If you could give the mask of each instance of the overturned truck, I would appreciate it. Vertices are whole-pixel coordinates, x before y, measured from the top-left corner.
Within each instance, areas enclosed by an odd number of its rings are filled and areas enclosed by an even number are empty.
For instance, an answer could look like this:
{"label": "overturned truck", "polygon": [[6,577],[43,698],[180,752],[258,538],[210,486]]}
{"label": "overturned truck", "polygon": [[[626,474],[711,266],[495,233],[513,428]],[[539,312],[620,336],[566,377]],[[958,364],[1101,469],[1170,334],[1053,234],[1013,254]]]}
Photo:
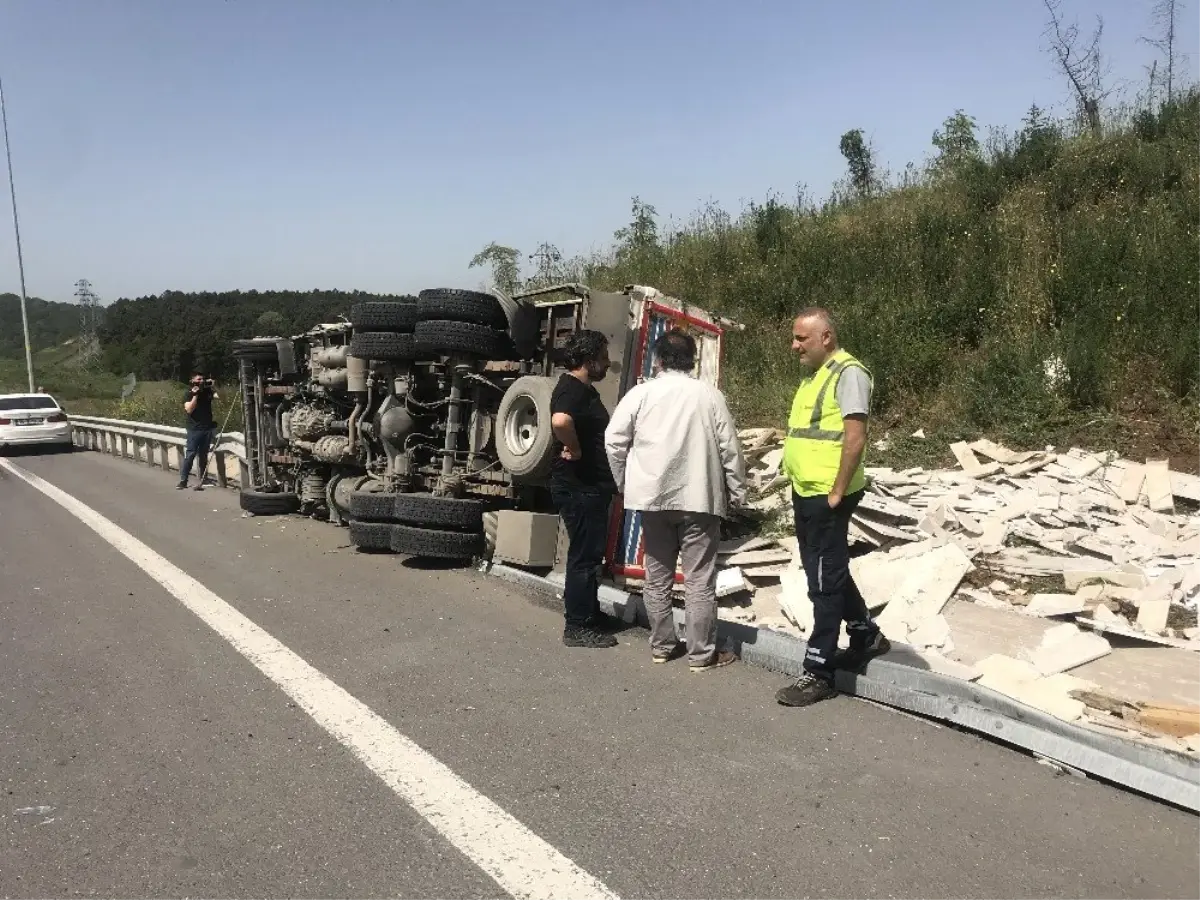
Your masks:
{"label": "overturned truck", "polygon": [[[607,335],[614,368],[597,388],[610,412],[625,391],[650,373],[652,341],[669,327],[686,327],[698,340],[697,376],[717,383],[725,320],[646,287],[630,286],[620,293],[600,292],[572,282],[514,296],[456,289],[426,289],[415,301],[365,302],[353,306],[348,320],[319,325],[296,337],[258,337],[234,342],[243,406],[246,461],[240,503],[253,515],[305,514],[349,527],[351,544],[363,549],[451,559],[470,559],[507,546],[507,560],[532,565],[551,563],[556,540],[547,481],[554,453],[549,399],[561,370],[555,360],[570,335],[584,327]],[[636,575],[642,559],[637,519],[616,510],[609,548],[628,546],[624,567]]]}

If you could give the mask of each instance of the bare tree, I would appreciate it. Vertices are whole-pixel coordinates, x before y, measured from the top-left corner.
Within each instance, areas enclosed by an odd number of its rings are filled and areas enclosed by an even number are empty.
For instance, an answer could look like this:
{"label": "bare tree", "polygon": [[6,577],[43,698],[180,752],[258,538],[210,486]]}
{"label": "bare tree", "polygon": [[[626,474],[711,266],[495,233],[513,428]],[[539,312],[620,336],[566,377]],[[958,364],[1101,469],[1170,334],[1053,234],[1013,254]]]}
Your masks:
{"label": "bare tree", "polygon": [[1112,91],[1103,86],[1107,74],[1100,49],[1104,26],[1103,17],[1097,16],[1095,29],[1086,44],[1081,38],[1078,24],[1065,22],[1061,10],[1061,0],[1043,0],[1049,15],[1046,31],[1052,53],[1075,93],[1081,114],[1094,134],[1099,135],[1101,131],[1100,104]]}
{"label": "bare tree", "polygon": [[[1174,89],[1178,67],[1182,60],[1176,45],[1176,26],[1183,7],[1181,0],[1157,0],[1152,10],[1151,21],[1158,31],[1158,37],[1140,39],[1158,50],[1162,55],[1166,93],[1166,100],[1169,104],[1174,98]],[[1152,88],[1158,64],[1156,59],[1151,75]]]}

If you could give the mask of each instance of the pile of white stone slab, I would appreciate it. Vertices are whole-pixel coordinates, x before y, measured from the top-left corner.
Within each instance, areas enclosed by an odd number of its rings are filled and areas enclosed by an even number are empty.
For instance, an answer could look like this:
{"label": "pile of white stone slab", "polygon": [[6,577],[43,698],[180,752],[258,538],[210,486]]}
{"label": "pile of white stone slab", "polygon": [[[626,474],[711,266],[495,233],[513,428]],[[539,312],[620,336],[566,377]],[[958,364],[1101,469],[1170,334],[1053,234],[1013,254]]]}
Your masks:
{"label": "pile of white stone slab", "polygon": [[[1196,613],[1200,582],[1200,477],[1170,470],[1166,460],[1136,462],[1085,450],[1016,452],[984,439],[951,447],[959,466],[950,470],[868,468],[869,487],[851,521],[851,540],[868,546],[850,563],[855,579],[890,639],[932,669],[979,683],[1059,717],[1200,753],[1200,708],[1174,706],[1166,727],[1160,714],[1149,726],[1112,711],[1146,706],[1146,700],[1129,700],[1070,673],[1123,647],[1138,646],[1200,652]],[[750,537],[728,542],[721,547],[718,592],[725,601],[722,617],[805,635],[813,626],[804,570],[791,535],[782,538]],[[965,663],[955,658],[954,631],[944,612],[952,599],[1044,622],[1039,642]],[[741,433],[756,499],[751,506],[780,525],[787,522],[789,486],[779,471],[782,435],[772,428]],[[1196,694],[1200,694],[1200,655],[1196,659]]]}

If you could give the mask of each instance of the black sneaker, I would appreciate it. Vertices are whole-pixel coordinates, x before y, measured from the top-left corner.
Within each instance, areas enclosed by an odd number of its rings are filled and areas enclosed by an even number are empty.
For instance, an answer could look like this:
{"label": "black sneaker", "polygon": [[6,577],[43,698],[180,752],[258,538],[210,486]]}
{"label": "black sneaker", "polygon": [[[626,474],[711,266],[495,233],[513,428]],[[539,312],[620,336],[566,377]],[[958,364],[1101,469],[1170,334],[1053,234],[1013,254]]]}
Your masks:
{"label": "black sneaker", "polygon": [[175,488],[177,490],[183,490],[187,487],[186,483],[182,482],[177,484]]}
{"label": "black sneaker", "polygon": [[780,689],[776,694],[776,699],[779,704],[792,707],[802,707],[811,705],[836,696],[837,690],[831,682],[818,676],[806,672],[792,685]]}
{"label": "black sneaker", "polygon": [[603,633],[620,631],[626,628],[626,624],[617,618],[602,612],[597,612],[588,620],[585,627],[595,631]]}
{"label": "black sneaker", "polygon": [[838,651],[833,657],[832,664],[834,668],[856,670],[860,668],[871,659],[888,653],[891,649],[890,641],[883,635],[881,631],[877,631],[873,638],[863,647],[851,647],[845,650]]}
{"label": "black sneaker", "polygon": [[568,627],[563,630],[563,644],[569,647],[591,648],[596,649],[616,647],[618,642],[614,635],[601,633],[591,628],[585,627]]}

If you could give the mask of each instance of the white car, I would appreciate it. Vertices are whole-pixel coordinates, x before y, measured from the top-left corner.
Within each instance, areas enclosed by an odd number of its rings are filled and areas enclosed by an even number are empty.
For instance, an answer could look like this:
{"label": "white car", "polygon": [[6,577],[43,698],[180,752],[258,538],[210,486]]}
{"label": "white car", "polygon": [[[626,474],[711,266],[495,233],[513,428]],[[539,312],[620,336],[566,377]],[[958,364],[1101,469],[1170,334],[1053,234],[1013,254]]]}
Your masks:
{"label": "white car", "polygon": [[0,394],[0,450],[18,446],[51,445],[59,447],[70,447],[72,443],[71,425],[65,411],[51,395],[42,393],[23,393],[19,394]]}

